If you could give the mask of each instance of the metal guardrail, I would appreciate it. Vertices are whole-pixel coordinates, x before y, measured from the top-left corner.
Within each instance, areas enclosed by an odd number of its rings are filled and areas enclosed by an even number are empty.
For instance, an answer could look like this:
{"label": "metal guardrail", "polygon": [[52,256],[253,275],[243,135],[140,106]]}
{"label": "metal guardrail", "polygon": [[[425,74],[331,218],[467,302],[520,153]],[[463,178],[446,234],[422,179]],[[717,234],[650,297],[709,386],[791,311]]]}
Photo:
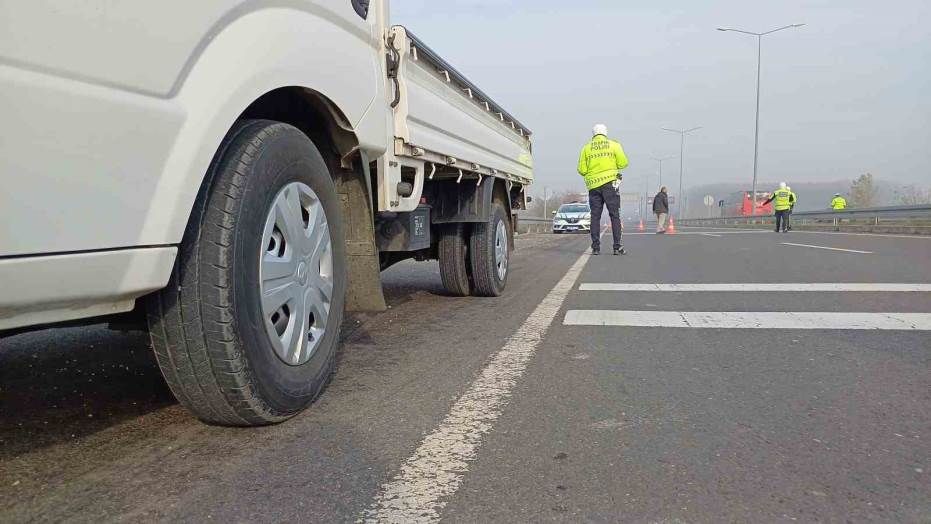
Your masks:
{"label": "metal guardrail", "polygon": [[[850,209],[835,211],[831,210],[800,212],[793,212],[792,217],[792,223],[799,225],[817,223],[823,224],[828,223],[835,225],[861,223],[876,225],[883,223],[892,223],[916,221],[931,221],[931,205],[914,205],[912,206],[896,206]],[[690,218],[681,220],[681,225],[738,225],[771,224],[775,218],[770,215],[765,216],[743,217]]]}
{"label": "metal guardrail", "polygon": [[552,227],[552,219],[548,218],[527,216],[522,213],[518,213],[517,230],[520,233],[544,233],[550,231]]}
{"label": "metal guardrail", "polygon": [[531,217],[519,215],[518,220],[519,223],[538,224],[552,224],[553,220],[551,219],[536,217]]}

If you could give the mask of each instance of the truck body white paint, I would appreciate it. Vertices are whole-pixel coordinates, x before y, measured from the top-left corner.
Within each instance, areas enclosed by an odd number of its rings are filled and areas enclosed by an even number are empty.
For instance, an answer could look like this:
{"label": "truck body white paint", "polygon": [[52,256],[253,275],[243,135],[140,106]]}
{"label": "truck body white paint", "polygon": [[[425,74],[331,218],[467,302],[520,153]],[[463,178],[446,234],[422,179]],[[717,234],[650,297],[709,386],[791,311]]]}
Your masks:
{"label": "truck body white paint", "polygon": [[[226,132],[252,102],[277,89],[296,86],[318,94],[328,101],[353,132],[360,151],[386,168],[378,171],[379,209],[399,211],[412,209],[418,203],[427,161],[458,155],[471,163],[460,166],[473,175],[482,173],[530,183],[529,134],[463,104],[465,95],[452,84],[421,90],[423,72],[416,67],[408,84],[415,87],[408,103],[415,131],[406,150],[394,132],[397,111],[389,106],[395,89],[387,77],[385,55],[390,27],[387,0],[372,0],[367,18],[360,17],[349,0],[168,0],[161,2],[0,2],[0,208],[0,259],[58,258],[63,266],[69,254],[95,252],[123,264],[113,270],[129,277],[105,283],[88,298],[85,316],[96,315],[109,293],[116,311],[131,308],[133,299],[152,290],[148,277],[134,280],[133,258],[107,254],[121,250],[178,245],[206,171]],[[82,317],[80,297],[74,297],[67,312],[52,307],[63,284],[37,285],[28,319],[16,314],[23,306],[16,297],[0,294],[7,321],[0,329]],[[402,163],[418,172],[418,192],[404,200],[396,193]],[[158,256],[165,282],[175,260]],[[429,155],[418,159],[412,146],[429,147]],[[54,260],[45,263],[51,281],[55,281]],[[17,277],[0,269],[0,283]],[[41,315],[43,302],[50,307]]]}

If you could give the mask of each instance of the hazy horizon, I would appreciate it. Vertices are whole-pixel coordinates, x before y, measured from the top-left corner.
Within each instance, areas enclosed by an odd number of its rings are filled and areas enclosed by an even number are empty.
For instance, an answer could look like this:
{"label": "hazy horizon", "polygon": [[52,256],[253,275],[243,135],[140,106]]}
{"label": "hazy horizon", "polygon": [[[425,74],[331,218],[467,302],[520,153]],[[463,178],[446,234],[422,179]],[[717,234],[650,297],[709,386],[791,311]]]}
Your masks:
{"label": "hazy horizon", "polygon": [[[835,0],[752,3],[724,0],[693,4],[689,2],[624,2],[597,0],[519,2],[515,0],[463,0],[439,3],[422,0],[393,0],[393,23],[405,25],[534,131],[536,193],[544,186],[557,190],[578,188],[582,182],[574,170],[578,153],[596,122],[608,124],[611,137],[621,140],[632,162],[624,177],[632,191],[642,191],[647,174],[655,187],[657,166],[649,157],[679,155],[679,136],[660,129],[704,126],[686,140],[685,187],[719,183],[750,183],[752,178],[757,47],[755,36],[715,31],[719,25],[759,32],[794,23],[808,25],[763,37],[759,178],[766,182],[777,180],[821,182],[852,179],[868,171],[878,179],[928,187],[931,183],[931,26],[923,22],[931,18],[931,3],[912,0],[899,2],[893,10],[883,3]],[[677,191],[679,160],[665,162],[663,182]]]}

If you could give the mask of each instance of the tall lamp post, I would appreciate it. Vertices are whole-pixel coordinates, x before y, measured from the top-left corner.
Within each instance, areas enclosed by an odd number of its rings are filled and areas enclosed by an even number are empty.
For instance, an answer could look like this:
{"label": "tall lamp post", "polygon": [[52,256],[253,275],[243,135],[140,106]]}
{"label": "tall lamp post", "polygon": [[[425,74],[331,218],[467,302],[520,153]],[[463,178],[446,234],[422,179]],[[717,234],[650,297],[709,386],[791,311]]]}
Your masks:
{"label": "tall lamp post", "polygon": [[761,49],[762,37],[782,30],[801,27],[806,24],[792,24],[765,32],[759,33],[737,29],[721,27],[717,28],[718,31],[727,32],[736,32],[756,36],[758,40],[758,61],[757,76],[756,111],[755,136],[753,173],[752,193],[753,203],[751,212],[751,216],[755,216],[757,209],[757,194],[758,160],[759,130],[760,100],[761,55]]}
{"label": "tall lamp post", "polygon": [[700,126],[685,130],[681,130],[668,128],[662,128],[663,130],[680,134],[680,157],[679,197],[680,199],[678,205],[678,219],[681,221],[683,217],[683,210],[685,203],[685,193],[683,187],[684,157],[684,149],[685,137],[687,134],[700,129],[703,127]]}
{"label": "tall lamp post", "polygon": [[650,175],[647,171],[645,178],[645,190],[644,197],[642,201],[643,203],[642,210],[640,215],[642,220],[646,220],[647,212],[649,195],[650,181]]}
{"label": "tall lamp post", "polygon": [[663,162],[672,159],[676,156],[668,156],[659,158],[655,157],[651,157],[651,159],[658,162],[659,166],[659,186],[662,187],[662,170]]}

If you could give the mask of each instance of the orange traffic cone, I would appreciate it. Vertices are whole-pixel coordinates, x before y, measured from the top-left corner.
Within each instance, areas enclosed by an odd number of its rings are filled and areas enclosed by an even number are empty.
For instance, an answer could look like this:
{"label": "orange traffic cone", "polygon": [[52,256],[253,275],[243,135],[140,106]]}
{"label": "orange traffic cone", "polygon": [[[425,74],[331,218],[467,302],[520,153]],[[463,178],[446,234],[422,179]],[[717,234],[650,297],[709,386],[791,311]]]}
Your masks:
{"label": "orange traffic cone", "polygon": [[645,229],[645,227],[643,219],[641,217],[639,224],[639,231],[644,231]]}
{"label": "orange traffic cone", "polygon": [[675,234],[676,232],[673,218],[670,215],[669,220],[669,225],[667,229],[667,234]]}

